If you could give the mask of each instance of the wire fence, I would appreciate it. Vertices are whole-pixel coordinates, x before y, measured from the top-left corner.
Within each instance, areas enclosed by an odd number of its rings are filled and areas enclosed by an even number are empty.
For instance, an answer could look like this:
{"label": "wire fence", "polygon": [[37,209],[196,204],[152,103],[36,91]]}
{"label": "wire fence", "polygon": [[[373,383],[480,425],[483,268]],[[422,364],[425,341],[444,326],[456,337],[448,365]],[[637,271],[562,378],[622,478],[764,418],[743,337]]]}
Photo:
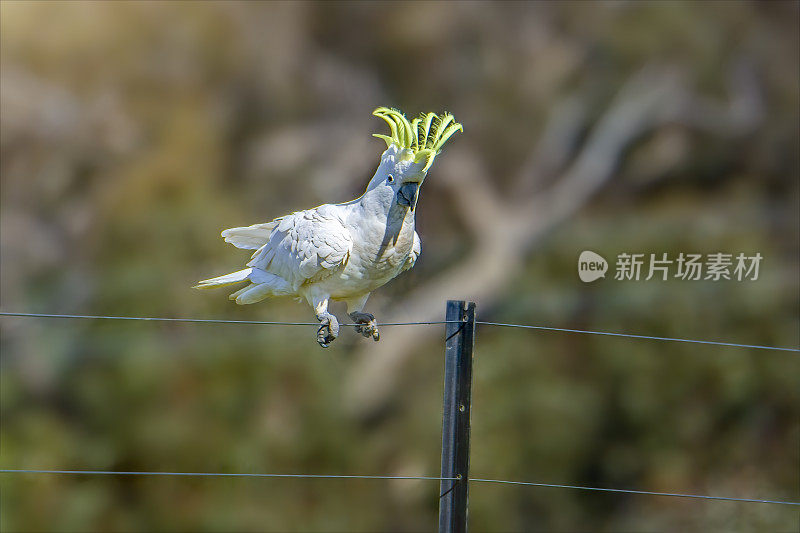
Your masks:
{"label": "wire fence", "polygon": [[796,352],[800,352],[800,348],[780,347],[733,343],[728,342],[675,338],[623,333],[594,331],[562,328],[532,325],[525,325],[476,321],[477,324],[502,327],[530,329],[574,333],[598,335],[641,339],[690,343],[746,348],[783,351]]}
{"label": "wire fence", "polygon": [[[0,312],[0,316],[15,317],[66,319],[86,319],[109,320],[166,322],[189,323],[234,324],[257,325],[293,326],[319,326],[319,322],[288,322],[216,319],[147,317],[90,315],[52,314],[40,313]],[[800,348],[768,346],[705,340],[651,336],[635,334],[572,329],[547,326],[515,324],[479,321],[474,322],[479,325],[552,331],[640,339],[689,343],[768,350],[795,352],[800,353]],[[459,322],[457,321],[442,321],[400,322],[376,323],[378,327],[389,326],[404,326],[437,325]],[[339,326],[357,326],[360,324],[344,323]]]}
{"label": "wire fence", "polygon": [[[138,321],[192,323],[231,324],[258,325],[293,326],[319,326],[320,322],[290,322],[268,321],[240,320],[214,319],[180,318],[150,317],[116,316],[92,315],[51,314],[39,313],[0,312],[0,316],[15,317],[47,318],[62,319],[86,319],[109,320]],[[432,321],[428,322],[405,322],[383,323],[377,324],[377,326],[406,326],[447,324],[449,321]],[[364,324],[344,323],[339,326],[355,326]]]}
{"label": "wire fence", "polygon": [[[266,473],[229,473],[122,471],[76,470],[9,469],[0,469],[0,473],[27,474],[58,474],[91,475],[140,476],[170,476],[276,478],[321,479],[356,479],[379,480],[417,480],[434,481],[451,480],[459,482],[460,478],[452,477],[375,475],[300,474]],[[591,491],[688,498],[698,499],[752,503],[761,503],[800,506],[800,502],[719,496],[647,491],[628,489],[608,488],[520,481],[477,478],[469,478],[468,482],[505,484],[552,488],[573,489]]]}
{"label": "wire fence", "polygon": [[198,472],[161,472],[139,471],[114,471],[92,470],[54,470],[32,469],[0,469],[0,473],[9,473],[58,474],[91,475],[126,475],[149,476],[181,476],[204,477],[241,477],[319,479],[361,479],[384,480],[456,480],[460,478],[450,477],[412,476],[382,475],[364,475],[348,474],[344,475],[330,474],[295,474],[273,473],[220,473]]}
{"label": "wire fence", "polygon": [[[265,478],[332,479],[413,480],[438,481],[451,480],[459,484],[460,478],[448,477],[336,474],[233,473],[120,471],[88,470],[11,469],[0,469],[1,474],[51,474],[74,475],[143,476],[175,476]],[[771,499],[763,499],[637,490],[631,489],[610,488],[482,478],[468,478],[469,482],[566,489],[695,499],[800,506],[800,502]],[[55,314],[43,313],[0,312],[0,316],[11,317],[65,319],[109,320],[220,324],[295,326],[319,326],[317,322],[292,322],[182,318]],[[637,339],[701,344],[777,351],[800,352],[800,348],[781,347],[701,340],[562,328],[544,326],[475,321],[477,325],[620,337]],[[407,322],[381,323],[377,326],[411,326],[459,323],[459,321],[424,321],[420,322]],[[355,326],[358,324],[340,324],[344,326]]]}

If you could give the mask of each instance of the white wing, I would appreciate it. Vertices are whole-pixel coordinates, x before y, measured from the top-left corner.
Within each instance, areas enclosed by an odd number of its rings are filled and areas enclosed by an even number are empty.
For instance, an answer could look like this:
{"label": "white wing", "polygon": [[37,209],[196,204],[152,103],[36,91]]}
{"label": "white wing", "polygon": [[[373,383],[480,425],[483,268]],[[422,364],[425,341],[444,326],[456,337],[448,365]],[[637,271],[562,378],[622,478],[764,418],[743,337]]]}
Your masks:
{"label": "white wing", "polygon": [[412,250],[403,266],[402,271],[406,271],[412,268],[421,252],[421,241],[418,235],[415,230],[413,243]]}
{"label": "white wing", "polygon": [[255,252],[247,265],[276,275],[284,279],[296,290],[305,283],[319,281],[328,277],[343,267],[348,261],[352,248],[352,238],[336,206],[327,204],[314,209],[296,212],[275,220],[268,241]]}

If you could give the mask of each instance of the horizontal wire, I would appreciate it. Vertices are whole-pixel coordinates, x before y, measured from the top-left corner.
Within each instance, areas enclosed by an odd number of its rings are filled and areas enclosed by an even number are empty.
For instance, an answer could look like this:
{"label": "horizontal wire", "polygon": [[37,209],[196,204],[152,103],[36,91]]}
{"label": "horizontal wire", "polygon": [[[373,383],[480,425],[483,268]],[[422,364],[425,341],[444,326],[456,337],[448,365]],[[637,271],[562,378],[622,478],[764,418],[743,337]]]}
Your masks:
{"label": "horizontal wire", "polygon": [[549,488],[562,488],[583,490],[634,494],[691,498],[754,503],[764,503],[800,506],[800,502],[757,499],[716,496],[689,494],[646,491],[636,490],[593,487],[529,482],[489,479],[473,478],[469,478],[469,482],[482,482],[542,487]]}
{"label": "horizontal wire", "polygon": [[[152,321],[198,323],[233,324],[272,325],[299,326],[319,326],[320,322],[288,322],[266,321],[242,320],[210,319],[180,318],[146,317],[118,316],[84,315],[52,314],[37,313],[0,312],[0,316],[19,317],[75,319],[94,319],[140,321]],[[460,323],[460,321],[431,321],[429,322],[406,322],[378,323],[377,326],[434,325],[452,323],[450,322]],[[356,324],[346,323],[339,326],[355,326],[364,324]]]}
{"label": "horizontal wire", "polygon": [[195,472],[160,472],[138,471],[109,471],[87,470],[52,470],[32,469],[28,470],[18,469],[0,469],[0,473],[25,473],[58,474],[101,475],[183,476],[206,477],[248,477],[271,478],[301,478],[324,479],[368,479],[391,480],[455,480],[459,478],[447,477],[415,476],[362,475],[305,474],[252,473],[217,473]]}
{"label": "horizontal wire", "polygon": [[[212,319],[145,317],[119,316],[57,314],[9,312],[0,312],[0,316],[18,317],[77,319],[95,319],[141,321],[154,321],[188,323],[242,324],[259,325],[311,326],[319,326],[319,322],[289,322],[267,321]],[[800,348],[779,347],[700,340],[652,336],[633,334],[572,329],[532,325],[526,325],[480,321],[474,323],[481,325],[542,330],[632,338],[702,344],[770,350],[800,352]],[[459,323],[463,321],[443,321],[401,322],[380,323],[376,326],[395,326],[434,325],[454,323]],[[345,323],[339,326],[356,326],[364,324]]]}
{"label": "horizontal wire", "polygon": [[[91,475],[129,475],[152,476],[229,477],[286,478],[315,479],[364,479],[387,480],[458,480],[457,477],[411,476],[365,475],[304,474],[250,473],[226,473],[123,471],[75,470],[12,469],[0,469],[0,473],[20,473]],[[645,495],[665,496],[753,503],[767,503],[800,506],[800,502],[729,497],[702,495],[605,488],[569,485],[476,478],[469,478],[469,482],[481,482],[555,488],[560,488]]]}
{"label": "horizontal wire", "polygon": [[785,351],[800,352],[800,348],[775,347],[771,346],[741,344],[724,342],[663,337],[621,333],[593,331],[542,326],[530,325],[523,325],[480,321],[476,321],[476,324],[504,327],[520,328],[555,331],[610,336],[667,341],[703,344],[749,348]]}

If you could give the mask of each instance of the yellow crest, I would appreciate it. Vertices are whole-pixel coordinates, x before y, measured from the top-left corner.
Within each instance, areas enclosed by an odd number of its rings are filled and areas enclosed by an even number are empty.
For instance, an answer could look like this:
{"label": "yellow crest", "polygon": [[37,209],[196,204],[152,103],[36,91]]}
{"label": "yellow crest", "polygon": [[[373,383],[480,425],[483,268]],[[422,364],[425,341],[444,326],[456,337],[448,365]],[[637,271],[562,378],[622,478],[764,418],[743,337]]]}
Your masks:
{"label": "yellow crest", "polygon": [[427,161],[422,171],[426,173],[433,163],[434,159],[448,139],[458,131],[463,131],[462,125],[456,122],[453,115],[446,112],[440,116],[434,113],[424,113],[410,122],[406,118],[403,113],[397,110],[384,107],[380,107],[373,111],[373,115],[381,118],[387,122],[390,128],[391,135],[373,134],[373,136],[383,139],[388,147],[394,144],[400,148],[410,150],[414,155],[415,162]]}

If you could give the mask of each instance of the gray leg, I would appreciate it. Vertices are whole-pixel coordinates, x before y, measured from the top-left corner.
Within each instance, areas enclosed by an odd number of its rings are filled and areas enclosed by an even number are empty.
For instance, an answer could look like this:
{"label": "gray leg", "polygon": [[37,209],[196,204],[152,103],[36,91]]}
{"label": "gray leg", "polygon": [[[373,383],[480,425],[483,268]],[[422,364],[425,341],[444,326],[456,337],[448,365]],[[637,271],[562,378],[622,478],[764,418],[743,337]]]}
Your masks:
{"label": "gray leg", "polygon": [[326,348],[339,336],[339,326],[338,321],[334,315],[326,311],[316,315],[317,320],[321,323],[317,335],[317,340],[321,347]]}
{"label": "gray leg", "polygon": [[308,299],[314,308],[316,317],[320,324],[317,335],[317,340],[321,347],[326,348],[338,337],[339,331],[339,326],[338,321],[334,315],[328,312],[328,299],[327,295],[323,296],[317,296],[315,295]]}
{"label": "gray leg", "polygon": [[375,341],[379,341],[380,335],[376,323],[374,315],[358,311],[348,313],[352,320],[356,323],[355,330],[367,339],[371,337]]}

